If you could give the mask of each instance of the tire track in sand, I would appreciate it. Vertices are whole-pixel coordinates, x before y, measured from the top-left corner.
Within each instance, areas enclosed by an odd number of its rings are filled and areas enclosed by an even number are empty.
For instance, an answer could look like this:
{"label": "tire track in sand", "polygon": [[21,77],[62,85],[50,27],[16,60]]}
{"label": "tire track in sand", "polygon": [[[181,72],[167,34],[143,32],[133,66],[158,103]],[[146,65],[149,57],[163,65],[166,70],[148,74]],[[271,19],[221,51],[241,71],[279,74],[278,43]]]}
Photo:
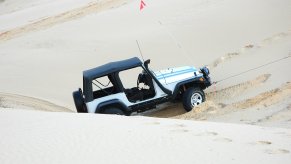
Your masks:
{"label": "tire track in sand", "polygon": [[236,85],[231,86],[220,90],[208,93],[206,93],[206,99],[210,99],[213,101],[219,101],[238,96],[245,92],[249,89],[256,87],[266,82],[271,76],[271,74],[264,74],[257,76],[255,79],[240,83]]}
{"label": "tire track in sand", "polygon": [[61,112],[73,112],[73,111],[67,108],[60,106],[57,105],[47,101],[31,97],[14,94],[6,93],[1,93],[0,91],[0,108],[8,109],[22,109],[37,110],[42,111]]}
{"label": "tire track in sand", "polygon": [[256,44],[250,44],[246,45],[239,50],[235,52],[228,53],[216,59],[208,65],[211,69],[213,69],[217,67],[225,62],[226,62],[245,54],[247,52],[251,50],[259,49],[263,47],[267,46],[273,43],[274,42],[279,41],[287,37],[290,37],[291,35],[291,29],[290,29],[286,32],[282,32],[272,35],[272,36],[262,40],[262,41]]}
{"label": "tire track in sand", "polygon": [[69,21],[80,18],[93,13],[98,13],[106,10],[112,8],[118,7],[122,5],[127,3],[129,0],[107,0],[105,1],[97,2],[93,3],[89,3],[88,5],[71,10],[57,15],[48,17],[32,23],[6,31],[0,33],[0,42],[2,41],[6,41],[31,32],[36,31],[37,31],[51,27],[55,25]]}

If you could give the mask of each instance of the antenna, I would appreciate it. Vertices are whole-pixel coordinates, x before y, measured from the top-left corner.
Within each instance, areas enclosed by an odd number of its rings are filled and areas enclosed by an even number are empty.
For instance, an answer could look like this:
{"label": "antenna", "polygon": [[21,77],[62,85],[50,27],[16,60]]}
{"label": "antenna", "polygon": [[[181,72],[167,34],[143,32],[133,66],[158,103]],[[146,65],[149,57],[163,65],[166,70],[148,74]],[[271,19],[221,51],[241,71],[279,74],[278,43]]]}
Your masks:
{"label": "antenna", "polygon": [[144,60],[141,49],[140,50],[140,46],[138,40],[136,40],[137,45],[139,49],[139,51],[143,61],[144,63]]}

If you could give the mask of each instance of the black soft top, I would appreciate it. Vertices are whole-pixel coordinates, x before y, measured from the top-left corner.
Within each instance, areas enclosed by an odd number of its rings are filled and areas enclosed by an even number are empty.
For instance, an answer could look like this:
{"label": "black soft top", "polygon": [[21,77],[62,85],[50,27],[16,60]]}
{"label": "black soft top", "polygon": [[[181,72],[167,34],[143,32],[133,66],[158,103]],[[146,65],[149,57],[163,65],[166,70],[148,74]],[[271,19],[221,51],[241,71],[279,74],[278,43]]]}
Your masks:
{"label": "black soft top", "polygon": [[119,72],[125,70],[140,66],[142,65],[142,63],[139,58],[135,57],[129,59],[120,61],[112,62],[100,66],[89,70],[83,71],[83,93],[85,96],[85,102],[89,102],[93,100],[92,83],[93,80],[100,77],[108,75],[115,72]]}
{"label": "black soft top", "polygon": [[89,80],[89,81],[97,78],[100,77],[107,75],[114,72],[118,72],[124,70],[136,67],[142,65],[142,63],[139,58],[135,57],[132,58],[120,61],[112,62],[100,66],[89,70],[83,71],[83,74],[84,80]]}

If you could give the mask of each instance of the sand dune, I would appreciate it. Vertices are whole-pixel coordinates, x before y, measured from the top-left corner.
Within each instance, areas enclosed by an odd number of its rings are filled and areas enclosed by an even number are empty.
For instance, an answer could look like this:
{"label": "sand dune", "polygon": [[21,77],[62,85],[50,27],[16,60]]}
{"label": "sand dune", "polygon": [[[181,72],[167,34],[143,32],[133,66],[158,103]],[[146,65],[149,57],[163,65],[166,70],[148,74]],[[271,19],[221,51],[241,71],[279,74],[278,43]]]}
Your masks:
{"label": "sand dune", "polygon": [[[281,32],[270,37],[264,39],[260,42],[255,44],[250,44],[246,45],[243,47],[238,51],[230,53],[228,53],[222,56],[217,59],[216,59],[211,63],[207,65],[211,68],[214,68],[221,64],[230,60],[233,58],[238,57],[242,55],[247,54],[247,52],[252,50],[255,49],[257,50],[264,47],[265,46],[267,46],[275,42],[277,42],[287,37],[290,37],[291,33],[291,29],[289,29],[289,30],[285,32]],[[290,54],[289,55],[290,57]]]}
{"label": "sand dune", "polygon": [[0,91],[0,108],[7,109],[26,109],[42,111],[61,112],[72,112],[72,110],[54,104],[47,101],[35,98],[19,95],[14,94],[2,93]]}
{"label": "sand dune", "polygon": [[264,83],[271,77],[271,74],[264,74],[255,78],[255,79],[240,83],[236,85],[225,88],[218,91],[211,92],[205,95],[208,97],[206,98],[215,101],[219,101],[219,102],[223,101],[227,101],[227,99],[232,98],[236,96],[240,95],[244,92],[247,92],[249,88],[250,89],[256,87],[263,84]]}
{"label": "sand dune", "polygon": [[[209,106],[213,109],[219,110],[222,108],[234,108],[231,110],[224,110],[227,111],[235,111],[241,108],[253,108],[253,104],[257,104],[259,100],[261,101],[269,96],[275,95],[276,88],[280,88],[285,83],[290,81],[289,77],[275,71],[283,61],[266,65],[261,71],[253,70],[250,73],[239,75],[240,77],[227,80],[226,84],[224,81],[215,85],[208,89],[207,94],[207,101],[204,106]],[[269,33],[258,41],[253,40],[240,47],[236,50],[216,58],[212,57],[208,57],[207,60],[209,64],[204,64],[211,67],[213,81],[217,81],[225,79],[225,75],[235,75],[240,72],[247,73],[245,71],[260,65],[290,56],[290,50],[288,45],[291,39],[290,27],[286,26],[288,30],[283,32]],[[43,19],[36,19],[32,23],[27,21],[27,24],[14,28],[8,30],[0,34],[0,39],[4,44],[3,48],[10,47],[8,43],[11,43],[12,47],[20,41],[21,42],[29,40],[29,33],[46,33],[46,30],[56,25],[60,26],[52,31],[53,32],[57,31],[63,27],[66,28],[78,25],[77,21],[70,23],[67,21],[77,20],[79,19],[81,23],[87,23],[81,20],[87,20],[86,15],[91,15],[91,17],[98,17],[98,13],[107,11],[115,7],[122,5],[130,7],[137,4],[136,2],[129,3],[129,1],[123,0],[111,0],[109,1],[93,1],[90,3],[86,1],[87,4],[85,6],[81,3],[74,9],[62,12],[56,15],[47,15],[47,17]],[[170,105],[164,110],[148,114],[147,115],[162,117],[170,117],[180,115],[185,113],[180,103],[175,105]],[[50,52],[57,45],[56,49],[57,50],[49,53],[53,53],[64,48],[69,48],[66,44],[62,45],[62,43],[49,43],[52,41],[41,41],[37,41],[35,46],[28,44],[28,52],[32,49],[49,49]],[[72,88],[66,90],[61,91],[66,98],[66,102],[64,106],[72,108],[70,110],[75,111],[70,93]],[[163,30],[167,31],[175,41],[175,44],[180,44],[180,39],[172,33],[171,29],[166,28],[169,23],[163,20]],[[42,94],[47,92],[43,90],[40,97],[47,97],[47,99],[56,102],[56,104],[63,104],[64,100],[60,103],[64,96],[61,96],[52,98]],[[242,61],[245,63],[251,61],[247,59],[251,59],[258,62],[253,64],[254,66],[249,65],[248,67],[244,66],[240,68],[236,67],[234,70],[234,66]],[[19,103],[25,108],[31,108],[31,106],[26,99],[28,98],[23,96],[23,101],[18,95],[17,100],[27,103]],[[75,79],[81,75],[75,76],[74,79],[70,77],[66,81],[64,80],[63,84],[67,84],[73,82],[72,84],[76,84]],[[6,100],[12,100],[10,101],[6,101],[6,106],[14,106],[13,103],[12,98],[6,95]],[[33,82],[31,83],[27,80],[30,78],[20,79],[20,81],[28,81],[24,85],[38,85]],[[273,104],[280,104],[281,99],[272,102],[267,107],[271,106],[275,108]],[[9,69],[10,65],[5,67],[10,62],[5,62],[6,58],[3,58],[3,62],[4,68]],[[141,20],[150,24],[151,24],[153,20],[143,16],[145,20]],[[264,58],[261,52],[266,52],[268,54],[264,54],[266,59],[271,59],[265,62],[260,60]],[[26,95],[30,95],[25,91],[19,91],[23,88],[16,90],[12,89],[13,92],[22,92]],[[208,4],[201,3],[208,9],[204,12],[212,12],[209,8]],[[25,63],[28,65],[32,65],[40,61],[32,59],[32,63]],[[202,116],[197,115],[193,118],[198,118],[207,119],[206,115]],[[79,71],[83,69],[75,69],[70,66],[67,70],[72,71],[77,70]],[[186,15],[182,14],[184,18],[192,17],[197,18],[190,14]],[[215,3],[211,2],[212,6],[218,6],[224,3]],[[10,86],[8,84],[6,88],[15,88],[15,83]],[[177,11],[181,14],[182,10],[179,7],[173,11]],[[75,58],[70,62],[75,63],[80,58]],[[34,95],[40,95],[36,90],[32,90]],[[40,101],[38,106],[43,108],[43,102]],[[181,23],[177,19],[177,22],[174,21],[173,25]],[[195,111],[199,113],[200,108],[204,109],[205,107],[200,107]],[[155,6],[149,9],[149,11],[153,12]],[[265,68],[272,67],[274,68],[266,71]],[[61,78],[63,74],[59,74],[56,78]],[[57,87],[51,80],[51,86]],[[2,53],[3,54],[10,53],[9,50]],[[19,8],[18,10],[22,10],[26,8],[24,5],[23,8]],[[127,7],[121,7],[123,12]],[[8,42],[9,40],[14,38],[15,41]],[[283,77],[284,75],[284,78],[280,80],[273,80]],[[31,3],[26,5],[28,6],[34,3],[32,0]],[[60,36],[67,35],[66,33],[58,35]],[[176,61],[180,62],[177,58],[173,57]],[[29,66],[26,71],[32,69]],[[53,70],[49,72],[57,72],[57,70]],[[6,93],[10,89],[4,89]],[[146,17],[149,12],[145,11]],[[23,54],[27,57],[32,55]],[[62,61],[61,64],[58,68],[62,68]],[[42,69],[48,68],[51,69],[51,67],[49,66]],[[168,19],[169,22],[173,21],[172,19]],[[55,57],[60,56],[49,54]],[[82,65],[86,65],[88,64],[77,63]],[[281,55],[276,55],[277,51]],[[45,0],[43,4],[48,3]],[[130,17],[133,21],[134,20],[131,15]],[[24,34],[28,36],[23,38]],[[68,72],[64,72],[64,74],[69,74]],[[56,101],[54,100],[60,98],[60,100]],[[215,110],[211,112],[216,114]],[[183,6],[184,2],[179,5]],[[285,16],[280,19],[284,20]],[[131,13],[136,17],[135,13]],[[268,52],[269,50],[276,52]],[[64,60],[63,56],[60,60]],[[289,64],[285,62],[285,66]],[[38,77],[39,74],[34,73]],[[69,101],[71,105],[67,105]],[[18,42],[17,37],[20,37]],[[188,58],[192,56],[191,55],[186,57]],[[13,60],[14,58],[6,60]],[[161,60],[159,57],[157,61]],[[262,88],[260,90],[255,88]],[[63,111],[61,109],[56,111]],[[57,88],[61,89],[58,85]],[[41,6],[41,3],[37,4]],[[87,66],[83,68],[89,68]],[[19,79],[13,80],[18,81]],[[126,26],[131,26],[130,24]],[[255,79],[250,79],[255,77]]]}
{"label": "sand dune", "polygon": [[[82,5],[72,10],[66,10],[60,15],[50,15],[45,19],[23,25],[19,25],[14,33],[12,28],[10,33],[3,33],[0,46],[1,66],[0,74],[7,75],[0,78],[4,85],[0,86],[1,91],[7,93],[14,93],[42,98],[68,108],[74,109],[71,92],[82,85],[81,71],[115,60],[119,60],[139,55],[135,40],[139,40],[145,57],[152,60],[151,69],[157,70],[175,66],[188,65],[200,66],[207,65],[212,66],[211,75],[215,82],[230,76],[286,56],[290,53],[290,32],[288,0],[281,3],[275,9],[272,5],[273,1],[268,2],[260,1],[247,1],[235,3],[231,1],[211,1],[207,2],[202,0],[182,2],[174,0],[168,3],[159,0],[154,2],[149,1],[150,6],[141,13],[138,8],[140,2],[132,1],[117,8],[105,10],[98,8],[96,1],[86,6]],[[217,84],[217,89],[226,88],[256,77],[263,74],[272,74],[271,82],[263,86],[266,88],[251,94],[255,95],[264,90],[276,88],[291,79],[280,74],[285,74],[290,64],[285,60],[267,67]],[[124,4],[120,1],[105,1],[111,6]],[[262,19],[261,14],[268,14],[271,9],[273,12],[269,19]],[[242,15],[240,10],[249,10],[249,15]],[[128,77],[135,82],[137,77]],[[162,27],[157,20],[162,21]],[[178,42],[183,47],[177,47]],[[274,73],[279,70],[282,73]],[[4,21],[1,26],[5,25]],[[220,61],[223,56],[224,60]]]}
{"label": "sand dune", "polygon": [[[265,163],[290,163],[291,159],[291,82],[290,70],[291,66],[291,2],[287,0],[255,0],[181,0],[144,0],[147,5],[143,11],[139,11],[139,1],[127,0],[65,0],[59,1],[37,0],[0,0],[0,153],[1,163],[126,163]],[[206,90],[207,101],[187,114],[180,103],[173,104],[169,103],[153,111],[130,117],[76,113],[71,93],[82,85],[82,71],[109,62],[137,56],[139,52],[136,46],[136,39],[140,42],[141,48],[145,58],[151,58],[151,68],[155,70],[182,65],[193,65],[197,67],[208,65],[211,69],[211,79],[217,83]],[[133,82],[138,77],[128,77]]]}
{"label": "sand dune", "polygon": [[244,109],[249,108],[256,105],[260,106],[262,105],[265,107],[267,107],[275,104],[281,101],[284,101],[284,99],[289,98],[290,98],[291,94],[291,83],[288,82],[287,84],[282,86],[282,87],[265,92],[258,95],[253,98],[249,99],[244,100],[246,101],[236,103],[233,105],[237,108]]}
{"label": "sand dune", "polygon": [[[260,89],[262,83],[271,78],[269,81],[273,81],[280,76],[284,76],[284,74],[280,75],[277,71],[274,75],[276,68],[282,63],[274,63],[275,66],[272,70],[256,72],[245,75],[237,79],[229,79],[230,82],[219,84],[210,88],[207,93],[208,103],[218,104],[218,107],[240,102],[248,101],[249,102],[254,101],[253,104],[256,104],[258,97],[262,94],[264,94],[262,99],[273,94],[273,90],[280,87],[283,83],[289,82],[291,79],[285,76],[283,80],[275,80],[277,86],[273,86],[266,90],[266,87],[261,90],[256,90],[256,85]],[[290,27],[284,25],[284,28],[289,30],[270,35],[261,39],[261,41],[251,41],[243,46],[238,51],[234,51],[221,56],[213,60],[213,57],[208,57],[209,65],[213,71],[212,75],[214,81],[222,79],[225,71],[228,71],[228,75],[232,75],[232,71],[238,72],[242,72],[246,70],[245,67],[233,69],[236,64],[243,59],[252,59],[255,61],[260,61],[263,56],[258,53],[270,50],[279,52],[278,58],[290,56],[290,51],[287,46],[290,42]],[[0,34],[0,39],[4,44],[3,48],[10,47],[9,44],[13,45],[26,40],[30,37],[20,37],[24,34],[30,35],[29,33],[33,32],[42,34],[44,29],[49,28],[58,24],[60,27],[52,31],[57,31],[63,27],[67,29],[78,22],[74,22],[68,25],[66,22],[79,19],[82,21],[85,16],[90,14],[94,17],[99,17],[95,14],[116,7],[126,3],[128,1],[116,0],[114,1],[102,1],[98,2],[92,1],[90,4],[88,0],[86,7],[81,5],[78,7],[69,11],[65,11],[57,15],[48,16],[44,19],[36,20],[32,23],[26,22],[28,24],[14,28]],[[172,112],[168,113],[168,110],[159,114],[155,113],[154,115],[164,117],[174,116],[185,113],[179,104],[174,106],[168,107]],[[34,47],[28,46],[28,49],[49,49],[54,48],[55,43],[51,45],[47,42],[42,43],[37,43],[38,46]],[[197,6],[207,7],[207,11],[212,12],[208,7],[217,5],[218,8],[224,3],[210,3],[212,4],[202,3]],[[176,44],[180,44],[178,38],[171,34],[171,29],[167,29],[168,21],[162,21],[165,28],[176,40]],[[9,62],[5,62],[6,58],[2,58],[2,62],[4,70],[9,69]],[[245,108],[251,108],[253,105],[246,106],[245,102],[232,107],[237,108],[242,106]],[[271,59],[277,58],[277,54],[272,52],[264,55],[266,55]],[[70,108],[73,108],[71,97],[67,96],[66,101],[70,103]],[[66,81],[63,82],[67,84],[71,81],[75,81],[77,76],[73,76],[76,78],[70,78]],[[70,95],[71,90],[67,89],[68,90],[62,91],[63,95]],[[182,17],[186,18],[190,17],[197,18],[190,14],[186,15],[186,16],[182,14]],[[14,38],[19,37],[21,39],[10,42],[7,40]],[[136,2],[132,3],[127,3],[127,6],[131,7],[137,4]],[[31,64],[40,62],[32,59],[32,63],[25,63],[30,66]],[[259,74],[263,74],[254,80],[249,79]],[[182,10],[178,6],[177,13],[181,14]],[[15,84],[10,86],[8,84],[6,88],[14,88]],[[283,54],[282,54],[280,48],[285,45]],[[247,82],[243,82],[242,77],[246,77]],[[12,89],[14,93],[19,91],[23,88],[16,90]],[[270,86],[271,82],[269,82],[263,86]],[[2,52],[2,56],[9,52],[9,51]],[[71,63],[75,63],[78,58],[75,58]],[[173,25],[181,23],[178,21],[173,23]],[[27,95],[27,91],[21,91],[22,93]],[[144,22],[151,23],[147,18]],[[6,60],[13,62],[14,58]],[[29,80],[24,84],[30,85]],[[259,62],[254,65],[256,65],[256,66],[262,64]],[[72,67],[66,70],[73,71]],[[39,94],[34,90],[33,90],[34,94]],[[243,96],[239,96],[243,93],[247,95]],[[62,61],[61,64],[58,68],[62,68]],[[152,12],[155,9],[148,9]],[[168,19],[169,22],[173,21],[172,19]],[[246,68],[253,68],[251,65]],[[124,6],[122,10],[127,9]],[[285,16],[280,18],[284,20]],[[181,2],[181,6],[185,5]],[[238,84],[235,80],[239,80]],[[219,90],[217,88],[225,88]],[[40,96],[44,98],[48,96]],[[32,5],[35,2],[31,1]],[[63,73],[68,74],[68,71]],[[56,78],[60,78],[61,74],[59,77],[53,77]],[[233,8],[234,5],[230,3]],[[26,7],[18,9],[21,10]],[[62,48],[64,46],[58,45]],[[25,56],[31,56],[26,54],[25,54]],[[7,92],[8,89],[3,90]],[[145,13],[146,16],[149,13]],[[57,52],[59,49],[57,46]],[[7,79],[1,79],[4,81]],[[34,85],[36,84],[32,83],[30,84]],[[43,90],[42,93],[46,93]],[[18,81],[19,79],[13,80]],[[232,68],[231,70],[227,68]],[[25,78],[26,80],[30,78]]]}
{"label": "sand dune", "polygon": [[286,164],[290,162],[291,153],[291,133],[290,129],[274,128],[264,128],[256,126],[192,121],[138,117],[130,117],[84,114],[58,113],[19,111],[0,111],[0,118],[1,122],[0,127],[1,131],[0,140],[1,154],[0,159],[2,163],[74,163],[117,163],[182,163],[186,164],[195,163],[278,163]]}
{"label": "sand dune", "polygon": [[69,21],[83,17],[89,14],[101,12],[107,10],[111,8],[117,7],[121,5],[126,3],[128,0],[108,0],[106,1],[97,2],[89,3],[88,5],[71,10],[61,13],[57,15],[50,16],[43,19],[34,21],[31,23],[29,22],[25,25],[11,29],[4,31],[0,33],[0,41],[3,41],[11,39],[20,35],[26,34],[33,31],[42,30],[51,27],[55,25]]}

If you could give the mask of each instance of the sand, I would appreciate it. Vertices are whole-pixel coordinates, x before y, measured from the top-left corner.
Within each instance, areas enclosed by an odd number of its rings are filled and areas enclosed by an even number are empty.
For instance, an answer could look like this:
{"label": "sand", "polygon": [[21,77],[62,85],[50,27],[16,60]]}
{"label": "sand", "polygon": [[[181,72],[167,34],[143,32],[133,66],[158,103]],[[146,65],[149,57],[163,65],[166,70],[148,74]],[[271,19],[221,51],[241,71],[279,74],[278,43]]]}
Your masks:
{"label": "sand", "polygon": [[173,163],[267,163],[289,163],[291,156],[290,152],[291,142],[291,130],[278,128],[264,128],[257,126],[198,122],[177,120],[140,117],[111,116],[105,115],[80,114],[58,113],[19,111],[0,111],[1,127],[1,154],[0,159],[2,163],[95,163]]}
{"label": "sand", "polygon": [[[287,0],[235,0],[167,0],[144,0],[147,6],[139,12],[139,0],[65,0],[59,1],[37,0],[0,0],[0,155],[0,163],[182,163],[290,163],[291,140],[291,75],[291,2]],[[189,65],[200,67],[208,64],[210,68],[212,80],[217,82],[206,90],[207,101],[187,114],[180,103],[162,105],[155,110],[130,117],[110,116],[90,114],[76,114],[71,93],[82,85],[82,71],[109,62],[136,56],[140,57],[136,41],[138,40],[145,59],[151,59],[150,67],[154,70],[177,66]],[[129,77],[133,82],[138,77]]]}

